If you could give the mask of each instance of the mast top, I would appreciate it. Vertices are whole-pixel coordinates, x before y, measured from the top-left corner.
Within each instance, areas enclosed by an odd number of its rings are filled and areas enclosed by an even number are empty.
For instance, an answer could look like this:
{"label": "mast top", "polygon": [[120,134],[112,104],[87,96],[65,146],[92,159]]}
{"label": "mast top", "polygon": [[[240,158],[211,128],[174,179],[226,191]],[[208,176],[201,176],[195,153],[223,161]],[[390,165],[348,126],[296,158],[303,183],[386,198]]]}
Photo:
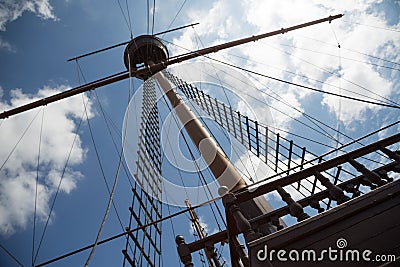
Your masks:
{"label": "mast top", "polygon": [[[124,53],[124,63],[127,69],[131,71],[135,71],[141,68],[146,67],[151,63],[156,64],[167,61],[169,57],[169,54],[167,48],[163,42],[158,38],[154,36],[150,35],[141,35],[131,40],[127,46]],[[152,74],[147,72],[146,73],[138,75],[135,77],[145,80]],[[167,68],[163,67],[162,69]]]}

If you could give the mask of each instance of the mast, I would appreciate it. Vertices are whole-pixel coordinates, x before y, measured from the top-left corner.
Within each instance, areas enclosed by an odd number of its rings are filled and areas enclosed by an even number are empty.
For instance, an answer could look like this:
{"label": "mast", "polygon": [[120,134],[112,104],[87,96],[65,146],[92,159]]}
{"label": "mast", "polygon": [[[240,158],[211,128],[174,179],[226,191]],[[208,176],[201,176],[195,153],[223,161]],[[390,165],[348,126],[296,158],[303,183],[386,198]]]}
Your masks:
{"label": "mast", "polygon": [[[153,76],[157,81],[173,107],[177,116],[186,130],[194,145],[198,148],[199,152],[221,187],[226,187],[229,192],[238,192],[248,185],[245,181],[211,135],[201,123],[197,117],[173,88],[162,72],[158,72]],[[272,210],[271,206],[264,197],[260,197],[241,204],[241,208],[245,213],[248,219],[254,218]],[[262,232],[274,232],[273,228],[269,227],[263,227]]]}
{"label": "mast", "polygon": [[[192,208],[189,199],[186,199],[185,202],[186,205],[189,210],[189,215],[190,215],[194,230],[195,230],[200,240],[204,239],[205,238],[207,234],[206,234],[204,229],[201,225],[198,217],[196,213]],[[219,261],[215,252],[213,244],[209,244],[211,245],[205,247],[204,250],[210,267],[221,267],[221,265]]]}
{"label": "mast", "polygon": [[[239,192],[248,185],[213,138],[194,113],[178,94],[164,74],[164,69],[156,73],[152,76],[159,84],[170,103],[180,121],[184,127],[193,143],[196,147],[215,178],[219,184],[221,188],[228,188],[224,193],[231,192]],[[167,60],[169,56],[167,48],[158,37],[147,35],[143,35],[132,40],[125,49],[124,58],[124,62],[129,71],[136,70],[138,66],[143,66],[150,69],[162,62]],[[255,218],[273,209],[263,196],[240,204],[241,208],[248,219]],[[260,227],[260,231],[264,233],[270,233],[275,231],[272,226],[265,225]],[[142,75],[135,76],[140,79],[147,80],[152,73],[149,72]]]}

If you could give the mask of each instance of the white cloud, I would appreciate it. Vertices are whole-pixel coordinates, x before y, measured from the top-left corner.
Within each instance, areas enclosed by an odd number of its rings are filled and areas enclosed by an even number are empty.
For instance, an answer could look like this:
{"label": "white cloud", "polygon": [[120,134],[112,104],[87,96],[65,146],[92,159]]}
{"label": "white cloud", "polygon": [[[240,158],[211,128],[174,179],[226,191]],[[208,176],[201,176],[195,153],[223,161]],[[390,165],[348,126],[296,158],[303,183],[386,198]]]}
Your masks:
{"label": "white cloud", "polygon": [[15,52],[15,48],[6,40],[4,40],[0,35],[0,50],[5,50],[11,52]]}
{"label": "white cloud", "polygon": [[[201,215],[198,219],[200,226],[202,229],[204,234],[208,236],[214,234],[218,232],[218,230],[219,229],[215,228],[211,230],[210,231],[209,226],[205,221],[205,220]],[[190,226],[189,231],[191,235],[195,235],[198,236],[198,234],[196,228],[195,228],[193,223],[190,223]]]}
{"label": "white cloud", "polygon": [[[351,92],[340,91],[340,88],[329,88],[328,86],[324,86],[324,90],[327,91],[367,100],[372,100],[372,98],[376,98],[380,99],[380,97],[374,94],[377,90],[380,96],[388,97],[391,94],[392,82],[381,77],[378,72],[374,71],[371,66],[361,65],[351,66],[353,65],[346,64],[341,78],[353,82],[363,87],[359,87],[352,84],[348,84],[343,79],[342,83],[347,90],[351,90]],[[324,95],[323,104],[327,105],[331,111],[337,114],[341,113],[341,120],[346,126],[350,125],[352,121],[365,121],[365,113],[367,109],[377,110],[383,107],[360,102],[356,102],[346,99],[337,99],[339,98],[331,95]],[[327,83],[332,84],[338,84],[340,78],[333,76],[327,79]],[[370,88],[370,91],[367,91],[363,88]],[[355,94],[356,92],[364,96],[362,96]],[[339,100],[342,103],[339,105]]]}
{"label": "white cloud", "polygon": [[[243,177],[247,178],[246,183],[250,184],[254,182],[260,181],[264,179],[269,175],[271,168],[265,164],[263,160],[252,153],[248,151],[243,152],[242,152],[239,159],[236,155],[237,159],[234,161],[234,165],[238,171],[242,174]],[[235,152],[240,151],[236,145]],[[242,150],[247,148],[241,147]]]}
{"label": "white cloud", "polygon": [[[333,75],[326,80],[327,84],[341,85],[341,87],[351,91],[366,96],[364,97],[350,92],[342,91],[342,94],[354,97],[376,101],[387,101],[382,98],[389,98],[391,94],[394,90],[393,75],[385,75],[384,69],[344,59],[342,61],[341,79]],[[362,25],[355,25],[350,30],[343,27],[339,28],[338,32],[341,36],[341,45],[345,48],[352,48],[356,47],[364,55],[358,54],[356,59],[363,62],[380,63],[372,60],[364,54],[373,55],[382,58],[394,58],[398,57],[398,53],[393,51],[393,43],[396,48],[400,42],[400,36],[393,34],[389,31],[377,31],[371,34],[371,29]],[[341,120],[347,126],[353,121],[362,121],[366,120],[365,114],[367,110],[377,111],[383,107],[379,106],[346,100],[342,100],[341,109],[339,109],[339,101],[337,97],[324,95],[323,103],[329,107],[329,110],[337,114],[341,113]],[[358,17],[358,21],[367,25],[373,25],[377,27],[387,27],[385,19],[381,13],[377,14],[363,14]],[[337,93],[340,93],[338,88],[330,88],[324,85],[324,90]],[[345,57],[355,58],[354,54],[344,50],[343,55]],[[391,74],[398,75],[398,71],[393,71]]]}
{"label": "white cloud", "polygon": [[[335,92],[338,88],[326,86],[330,84],[360,93],[369,97],[373,96],[370,92],[345,81],[349,80],[385,97],[389,97],[394,91],[393,76],[397,77],[398,73],[390,73],[384,76],[381,69],[344,59],[348,57],[359,61],[370,62],[374,60],[362,53],[390,59],[396,63],[400,57],[397,52],[400,36],[389,31],[379,30],[365,25],[383,28],[390,28],[385,13],[375,7],[382,1],[363,0],[355,2],[343,1],[299,1],[295,0],[281,1],[269,1],[249,0],[240,2],[214,1],[209,9],[187,9],[186,15],[188,20],[201,22],[195,28],[203,43],[207,46],[286,27],[335,14],[344,13],[344,17],[329,24],[325,23],[298,30],[290,33],[273,37],[229,50],[211,55],[212,57],[231,62],[236,65],[285,80]],[[343,101],[341,109],[338,108],[337,98],[325,94],[321,103],[316,103],[347,125],[356,120],[363,122],[366,118],[362,115],[369,110],[376,112],[379,108],[354,102]],[[297,109],[307,111],[307,107],[303,106],[309,95],[318,93],[262,78],[260,78],[260,89],[268,91],[262,84],[266,85]],[[275,122],[282,128],[291,129],[293,120],[288,115],[294,118],[300,118],[301,114],[279,101],[268,99],[272,105],[283,112],[273,112]],[[195,51],[198,47],[196,34],[192,29],[188,29],[172,42]],[[246,57],[246,61],[240,61],[227,53]],[[339,70],[343,78],[339,81],[333,73],[338,74]],[[173,54],[185,52],[172,47]],[[356,54],[345,49],[357,50],[361,53]],[[337,46],[338,41],[341,46],[340,52]],[[339,52],[343,58],[339,61]],[[343,94],[352,95],[343,90]],[[296,77],[288,72],[296,73]],[[326,117],[331,116],[325,112]]]}
{"label": "white cloud", "polygon": [[[334,44],[338,41],[343,49],[350,48],[368,54],[383,57],[384,51],[391,53],[385,57],[396,55],[386,44],[393,43],[400,44],[400,38],[388,31],[375,31],[371,36],[371,29],[363,25],[347,23],[346,20],[352,20],[365,25],[373,25],[378,27],[387,28],[386,21],[382,12],[378,13],[365,12],[377,1],[360,1],[356,4],[345,1],[310,1],[306,3],[298,1],[286,1],[274,2],[275,7],[268,4],[271,11],[267,11],[267,6],[258,5],[253,0],[252,7],[248,12],[249,21],[260,27],[261,31],[266,31],[272,25],[277,28],[287,25],[293,25],[304,21],[304,14],[312,14],[313,18],[323,17],[329,14],[346,13],[344,18],[333,22],[331,28],[323,24],[314,26],[297,31],[291,34],[292,38],[281,37],[281,43],[293,45],[292,49],[279,48],[289,52],[276,55],[276,50],[262,54],[259,49],[251,49],[249,54],[250,58],[257,58],[257,55],[262,55],[262,61],[281,66],[300,75],[304,75],[310,78],[306,84],[320,88],[321,84],[313,80],[325,81],[326,84],[332,84],[338,86],[340,83],[337,77],[328,73],[337,71],[340,63],[339,59],[325,54],[338,54],[338,48],[324,44],[310,38],[303,38],[299,36],[309,36]],[[362,86],[387,98],[393,89],[391,80],[381,76],[378,70],[364,64],[359,65],[353,61],[341,59],[342,73],[341,87],[371,97],[371,93],[366,90],[343,81],[347,80]],[[324,95],[323,102],[329,109],[347,125],[354,120],[365,120],[364,114],[367,109],[377,110],[376,106],[359,103],[352,101],[342,101],[342,108],[339,110],[337,97]],[[297,94],[293,91],[280,87],[280,93],[283,98],[298,108],[301,106],[301,99],[312,92],[302,91],[302,94]],[[290,119],[275,115],[276,121],[289,123]],[[371,60],[366,56],[357,56],[357,60],[368,62]],[[338,93],[339,89],[326,86],[322,89]],[[275,71],[272,76],[282,77],[283,73]],[[295,77],[287,80],[305,84]],[[299,117],[299,113],[293,112],[288,113],[294,117]],[[280,12],[275,10],[285,10],[289,12]],[[286,113],[291,108],[284,108]],[[353,95],[343,91],[342,94]],[[266,68],[260,65],[259,69]],[[290,13],[290,9],[296,12]],[[355,58],[354,54],[349,58]],[[385,45],[387,49],[382,49]],[[264,56],[269,54],[274,56]]]}
{"label": "white cloud", "polygon": [[6,29],[6,24],[15,20],[21,16],[25,11],[28,11],[34,13],[38,16],[43,19],[51,19],[55,20],[57,19],[53,12],[53,8],[50,3],[50,0],[0,0],[0,30],[5,31]]}
{"label": "white cloud", "polygon": [[[25,228],[28,222],[32,222],[34,207],[37,162],[42,113],[40,109],[30,111],[19,114],[2,121],[0,127],[0,163],[3,164],[30,122],[39,111],[38,115],[0,172],[0,234],[9,235],[19,228]],[[38,191],[37,216],[38,220],[45,220],[49,212],[49,202],[57,189],[72,143],[74,146],[60,188],[61,192],[69,193],[76,187],[76,183],[83,175],[78,171],[74,170],[85,158],[87,151],[83,146],[80,136],[76,135],[77,125],[83,113],[83,102],[82,96],[76,96],[45,107],[41,141]],[[9,103],[0,100],[0,110],[7,110],[61,91],[68,89],[65,85],[54,89],[47,87],[41,88],[35,96],[25,94],[19,89],[12,90],[10,94],[11,98]],[[88,116],[93,117],[90,101],[87,106]],[[88,101],[86,96],[83,101]]]}

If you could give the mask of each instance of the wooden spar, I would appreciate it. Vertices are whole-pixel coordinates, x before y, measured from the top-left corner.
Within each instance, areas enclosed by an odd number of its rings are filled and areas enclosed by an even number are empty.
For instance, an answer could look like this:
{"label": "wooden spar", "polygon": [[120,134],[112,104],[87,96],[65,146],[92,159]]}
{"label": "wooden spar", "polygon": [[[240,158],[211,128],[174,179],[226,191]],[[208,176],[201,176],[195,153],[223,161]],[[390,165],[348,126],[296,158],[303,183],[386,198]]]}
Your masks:
{"label": "wooden spar", "polygon": [[4,119],[9,117],[53,102],[88,91],[131,77],[140,77],[147,73],[156,73],[170,65],[201,56],[250,42],[259,40],[268,37],[289,32],[294,30],[328,21],[330,22],[343,16],[343,14],[339,14],[334,16],[329,16],[322,19],[312,21],[287,28],[283,28],[275,31],[245,38],[218,45],[213,46],[178,56],[168,60],[137,70],[127,73],[119,74],[111,76],[111,78],[101,79],[66,91],[31,103],[0,113],[0,119]]}
{"label": "wooden spar", "polygon": [[[123,45],[127,45],[130,41],[126,41],[114,45],[97,50],[92,52],[81,55],[71,58],[67,60],[68,62],[72,61],[95,54],[109,50]],[[194,26],[200,24],[198,23],[193,23],[191,24],[179,27],[165,31],[160,32],[153,35],[153,36],[157,36],[163,34],[178,30],[185,28]]]}
{"label": "wooden spar", "polygon": [[93,90],[100,87],[125,79],[129,77],[129,73],[125,72],[124,74],[120,74],[111,78],[105,79],[101,79],[87,84],[77,87],[71,89],[51,96],[35,101],[13,109],[0,113],[0,119],[5,119],[11,116],[33,109],[37,107],[44,106],[50,103],[76,95],[88,91]]}
{"label": "wooden spar", "polygon": [[[201,225],[200,221],[194,209],[192,209],[189,199],[186,199],[185,202],[187,208],[192,222],[192,224],[200,240],[202,240],[207,237],[207,233],[206,233]],[[220,264],[216,253],[213,245],[208,245],[207,242],[203,249],[205,253],[207,260],[209,264],[209,267],[221,267],[221,264]]]}

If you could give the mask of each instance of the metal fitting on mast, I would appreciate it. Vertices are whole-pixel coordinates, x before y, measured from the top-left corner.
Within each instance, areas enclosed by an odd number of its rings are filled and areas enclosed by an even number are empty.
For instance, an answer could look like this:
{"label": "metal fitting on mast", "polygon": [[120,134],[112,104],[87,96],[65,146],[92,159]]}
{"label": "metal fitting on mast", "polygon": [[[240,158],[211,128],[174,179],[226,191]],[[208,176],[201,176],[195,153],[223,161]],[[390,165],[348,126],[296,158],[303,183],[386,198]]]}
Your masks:
{"label": "metal fitting on mast", "polygon": [[[149,67],[149,63],[158,64],[167,61],[169,57],[169,54],[167,48],[163,42],[158,38],[154,36],[150,35],[141,35],[131,40],[126,47],[124,54],[124,63],[129,72],[134,72],[140,69]],[[162,66],[152,73],[148,72],[142,74],[136,75],[134,76],[138,78],[144,80],[148,79],[154,73],[166,68],[166,67]]]}

